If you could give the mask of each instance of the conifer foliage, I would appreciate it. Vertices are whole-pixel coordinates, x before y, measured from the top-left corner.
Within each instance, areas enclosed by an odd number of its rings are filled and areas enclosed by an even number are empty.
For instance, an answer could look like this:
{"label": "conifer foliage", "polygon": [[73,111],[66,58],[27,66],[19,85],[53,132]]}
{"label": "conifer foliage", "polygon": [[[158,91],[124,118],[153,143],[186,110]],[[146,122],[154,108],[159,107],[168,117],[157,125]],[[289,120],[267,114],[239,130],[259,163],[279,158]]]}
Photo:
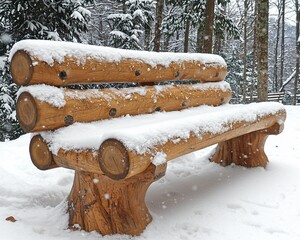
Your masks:
{"label": "conifer foliage", "polygon": [[152,0],[129,0],[124,3],[123,13],[117,13],[108,15],[108,20],[110,23],[112,31],[110,33],[110,45],[117,48],[130,49],[135,49],[142,50],[142,45],[140,41],[141,36],[144,32],[143,30],[149,23],[152,18],[152,11],[155,7],[155,2]]}
{"label": "conifer foliage", "polygon": [[[4,45],[2,42],[2,49],[6,47],[7,55],[13,43],[25,39],[44,39],[53,40],[74,41],[81,42],[80,34],[87,30],[87,24],[90,16],[90,12],[84,6],[92,0],[4,0],[0,0],[0,23],[5,36],[9,36],[10,41],[6,41]],[[0,119],[1,123],[0,132],[0,141],[16,138],[20,135],[21,130],[15,118],[15,103],[17,87],[13,83],[9,71],[9,64],[7,60],[0,75]]]}
{"label": "conifer foliage", "polygon": [[90,2],[90,0],[75,0],[77,1],[63,0],[59,1],[55,0],[0,0],[0,20],[5,23],[8,31],[11,34],[14,41],[18,41],[25,38],[44,39],[66,40],[71,41],[75,40],[80,41],[79,33],[87,30],[87,24],[90,14],[90,12],[83,7],[85,3]]}

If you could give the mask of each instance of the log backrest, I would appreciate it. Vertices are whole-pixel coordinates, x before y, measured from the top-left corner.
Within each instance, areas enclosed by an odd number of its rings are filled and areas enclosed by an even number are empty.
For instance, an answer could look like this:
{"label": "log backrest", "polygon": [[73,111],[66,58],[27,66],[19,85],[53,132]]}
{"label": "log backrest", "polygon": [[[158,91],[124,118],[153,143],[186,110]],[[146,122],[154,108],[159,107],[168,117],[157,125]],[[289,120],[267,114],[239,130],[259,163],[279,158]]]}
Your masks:
{"label": "log backrest", "polygon": [[[133,115],[151,113],[158,111],[173,111],[201,105],[210,105],[217,106],[229,102],[231,98],[231,90],[229,84],[223,81],[227,73],[226,63],[220,56],[209,54],[159,53],[116,49],[75,43],[34,40],[25,40],[15,44],[10,54],[12,76],[16,84],[24,87],[20,88],[17,104],[17,117],[22,128],[27,132],[35,132],[56,129],[77,122],[87,122],[117,117],[129,114]],[[147,85],[129,88],[112,88],[106,89],[74,90],[63,87],[72,84],[103,83],[105,82],[128,83],[135,83]],[[180,80],[182,84],[173,84],[173,80]],[[189,80],[194,80],[195,84],[189,84]],[[170,81],[169,84],[161,84],[165,81]]]}

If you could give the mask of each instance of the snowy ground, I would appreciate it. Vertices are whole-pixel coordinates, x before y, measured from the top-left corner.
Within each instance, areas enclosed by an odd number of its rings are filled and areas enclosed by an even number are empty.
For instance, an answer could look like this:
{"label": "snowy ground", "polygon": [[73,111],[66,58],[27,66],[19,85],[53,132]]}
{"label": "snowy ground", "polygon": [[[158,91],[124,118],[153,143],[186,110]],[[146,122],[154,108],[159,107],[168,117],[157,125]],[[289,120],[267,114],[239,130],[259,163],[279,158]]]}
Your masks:
{"label": "snowy ground", "polygon": [[[245,240],[254,239],[272,240],[276,239],[296,240],[300,239],[300,150],[299,146],[300,136],[300,107],[287,106],[288,115],[284,132],[277,136],[270,136],[266,144],[266,151],[270,161],[267,169],[247,169],[237,166],[221,167],[207,160],[212,148],[205,149],[173,161],[169,162],[167,174],[164,178],[153,184],[148,191],[146,202],[153,216],[154,220],[140,237],[133,238],[134,240],[155,239],[173,240],[180,239],[228,240],[241,239]],[[103,237],[97,233],[73,232],[66,230],[67,218],[64,212],[65,207],[64,201],[70,190],[73,178],[73,171],[64,169],[56,169],[44,172],[38,170],[32,165],[28,152],[30,136],[27,134],[14,141],[0,144],[0,238],[4,240],[34,240],[39,239],[50,240],[109,239],[132,239],[128,236],[111,236]],[[13,223],[4,220],[10,216],[14,216],[17,222]]]}

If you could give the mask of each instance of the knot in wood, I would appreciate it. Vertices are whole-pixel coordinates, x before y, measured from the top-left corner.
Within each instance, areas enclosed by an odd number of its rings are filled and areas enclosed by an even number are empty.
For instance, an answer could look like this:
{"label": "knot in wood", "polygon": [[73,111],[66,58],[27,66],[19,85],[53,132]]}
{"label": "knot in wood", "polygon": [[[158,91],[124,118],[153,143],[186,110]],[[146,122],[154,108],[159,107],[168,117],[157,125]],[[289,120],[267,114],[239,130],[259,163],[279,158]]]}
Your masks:
{"label": "knot in wood", "polygon": [[62,81],[63,80],[67,77],[67,75],[66,71],[63,71],[59,72],[59,77]]}

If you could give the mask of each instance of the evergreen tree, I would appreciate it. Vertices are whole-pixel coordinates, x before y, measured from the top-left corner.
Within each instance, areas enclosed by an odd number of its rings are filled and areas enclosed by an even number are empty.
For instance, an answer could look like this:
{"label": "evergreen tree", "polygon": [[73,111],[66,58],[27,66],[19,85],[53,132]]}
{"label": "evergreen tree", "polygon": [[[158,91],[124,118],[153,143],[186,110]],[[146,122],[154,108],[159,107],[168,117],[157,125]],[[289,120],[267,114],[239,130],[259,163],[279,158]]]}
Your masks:
{"label": "evergreen tree", "polygon": [[[166,2],[169,9],[163,21],[163,29],[164,33],[168,36],[167,38],[178,36],[178,32],[183,31],[185,36],[184,43],[184,47],[186,51],[190,45],[192,45],[191,41],[190,41],[192,37],[196,37],[196,45],[195,49],[198,53],[203,51],[202,47],[203,45],[205,19],[206,9],[207,0],[169,0]],[[220,11],[220,8],[225,7],[229,0],[219,0],[215,10],[215,17],[213,29],[214,31],[214,35],[219,39],[223,39],[225,34],[232,37],[236,38],[239,34],[239,32],[233,21],[225,14]],[[193,36],[189,35],[193,32],[197,34]],[[178,42],[183,42],[176,37]]]}
{"label": "evergreen tree", "polygon": [[117,48],[130,49],[135,49],[139,50],[143,49],[140,39],[144,31],[146,25],[148,25],[150,20],[152,16],[152,10],[155,6],[154,1],[152,0],[129,0],[125,2],[126,10],[121,13],[111,14],[108,16],[108,20],[111,26],[112,31],[110,33],[110,45]]}
{"label": "evergreen tree", "polygon": [[[5,64],[3,70],[0,70],[0,124],[1,122],[0,129],[0,141],[3,141],[16,138],[22,134],[23,132],[18,123],[16,119],[15,112],[15,101],[17,90],[16,84],[12,83],[9,74],[8,64]],[[2,75],[2,80],[1,78]]]}
{"label": "evergreen tree", "polygon": [[58,1],[52,0],[0,0],[0,20],[5,23],[6,26],[14,41],[31,38],[36,39],[43,39],[76,41],[80,41],[79,33],[87,30],[87,22],[91,13],[83,7],[85,3],[92,1],[90,0],[79,0],[75,1],[65,0]]}
{"label": "evergreen tree", "polygon": [[240,103],[241,101],[240,95],[242,94],[242,86],[243,78],[241,72],[242,74],[243,68],[243,63],[238,54],[239,50],[235,46],[231,49],[226,51],[226,54],[222,54],[222,55],[226,62],[227,63],[228,73],[226,80],[230,84],[232,91],[232,101],[235,103]]}
{"label": "evergreen tree", "polygon": [[[80,42],[80,33],[87,30],[87,22],[89,18],[90,12],[84,8],[85,4],[92,0],[75,0],[77,1],[63,0],[59,1],[53,0],[0,0],[0,22],[5,33],[9,34],[11,40],[10,44],[6,46],[8,55],[10,49],[13,43],[25,39],[38,39],[61,40],[75,41]],[[0,78],[0,86],[1,90],[0,101],[0,107],[1,133],[0,140],[17,138],[22,131],[16,121],[15,116],[15,103],[17,87],[12,81],[9,71],[9,64],[7,60]]]}

